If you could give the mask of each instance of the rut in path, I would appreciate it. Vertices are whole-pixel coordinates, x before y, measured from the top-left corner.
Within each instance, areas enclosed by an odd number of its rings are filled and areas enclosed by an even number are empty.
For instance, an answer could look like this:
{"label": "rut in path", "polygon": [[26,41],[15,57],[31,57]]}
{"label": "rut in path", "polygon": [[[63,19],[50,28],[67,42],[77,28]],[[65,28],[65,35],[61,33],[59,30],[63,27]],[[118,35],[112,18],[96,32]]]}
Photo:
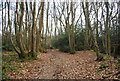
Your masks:
{"label": "rut in path", "polygon": [[88,79],[86,78],[93,79],[102,79],[102,75],[100,75],[100,74],[96,72],[96,66],[98,66],[98,62],[94,61],[96,57],[95,54],[92,54],[86,51],[80,51],[75,54],[71,54],[60,52],[57,50],[48,50],[48,53],[43,54],[39,54],[38,57],[39,59],[34,61],[31,63],[26,63],[27,67],[24,68],[20,70],[19,71],[18,73],[10,74],[9,75],[10,78],[14,78],[21,79],[19,78],[34,79]]}

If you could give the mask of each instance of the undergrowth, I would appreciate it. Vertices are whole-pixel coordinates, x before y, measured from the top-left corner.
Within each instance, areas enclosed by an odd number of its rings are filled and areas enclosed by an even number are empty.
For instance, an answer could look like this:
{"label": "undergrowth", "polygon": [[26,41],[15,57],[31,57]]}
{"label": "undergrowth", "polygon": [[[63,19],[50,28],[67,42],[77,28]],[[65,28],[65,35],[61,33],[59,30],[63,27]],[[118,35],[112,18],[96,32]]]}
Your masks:
{"label": "undergrowth", "polygon": [[120,70],[120,62],[117,62],[115,63],[117,67],[115,68],[118,70]]}
{"label": "undergrowth", "polygon": [[6,55],[3,54],[2,59],[3,63],[2,61],[2,79],[8,79],[8,77],[6,76],[8,72],[16,72],[20,69],[26,67],[23,65],[18,66],[17,64],[17,66],[12,63],[16,63],[27,62],[32,62],[32,61],[37,59],[35,58],[21,59],[19,59],[17,54],[12,54],[8,55],[10,54]]}

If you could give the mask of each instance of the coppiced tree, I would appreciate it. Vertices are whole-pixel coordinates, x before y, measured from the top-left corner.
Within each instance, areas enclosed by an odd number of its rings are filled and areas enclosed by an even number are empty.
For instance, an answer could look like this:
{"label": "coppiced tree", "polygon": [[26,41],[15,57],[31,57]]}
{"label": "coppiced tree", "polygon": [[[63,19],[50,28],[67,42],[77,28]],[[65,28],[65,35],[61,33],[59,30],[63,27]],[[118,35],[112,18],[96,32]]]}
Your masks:
{"label": "coppiced tree", "polygon": [[[29,7],[28,8],[28,3],[26,2],[16,2],[16,6],[14,21],[15,33],[14,37],[15,36],[14,38],[12,35],[12,27],[11,25],[12,21],[10,21],[10,3],[7,3],[8,7],[8,25],[10,33],[10,36],[11,42],[15,51],[16,51],[19,56],[19,58],[25,58],[32,57],[36,58],[37,51],[38,52],[42,51],[41,50],[40,44],[41,38],[40,40],[41,36],[41,31],[43,27],[43,22],[44,6],[44,2],[41,2],[40,8],[41,12],[42,13],[38,13],[39,15],[39,27],[38,38],[40,39],[37,39],[37,30],[36,23],[37,25],[36,20],[37,22],[36,13],[36,1],[32,2],[31,1]],[[39,44],[38,49],[36,48],[37,46],[37,44]],[[18,12],[19,9],[17,8],[20,8],[20,12]],[[26,14],[25,12],[26,9]],[[27,13],[30,12],[32,13]],[[24,22],[25,20],[25,24]]]}

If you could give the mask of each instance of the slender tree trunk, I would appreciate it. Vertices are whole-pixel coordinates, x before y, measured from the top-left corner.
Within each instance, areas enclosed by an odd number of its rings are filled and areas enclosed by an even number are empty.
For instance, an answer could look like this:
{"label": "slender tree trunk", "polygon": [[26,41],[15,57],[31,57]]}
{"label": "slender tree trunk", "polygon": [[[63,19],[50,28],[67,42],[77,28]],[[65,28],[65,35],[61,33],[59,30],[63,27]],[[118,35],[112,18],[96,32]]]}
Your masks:
{"label": "slender tree trunk", "polygon": [[24,35],[25,43],[25,47],[27,51],[29,51],[28,47],[29,49],[28,44],[28,6],[27,2],[25,2],[26,6],[26,13],[25,17],[26,15],[25,22],[26,20],[25,25],[25,37]]}
{"label": "slender tree trunk", "polygon": [[96,19],[95,23],[96,35],[96,39],[98,43],[98,36],[99,38],[98,29],[98,2],[96,2],[94,6]]}
{"label": "slender tree trunk", "polygon": [[69,11],[69,4],[67,4],[67,16],[68,14],[66,22],[66,28],[68,36],[69,44],[70,52],[72,52],[71,39],[70,33],[71,33],[70,29],[69,20],[69,14],[70,16]]}
{"label": "slender tree trunk", "polygon": [[107,2],[105,2],[105,6],[107,11],[106,13],[107,13],[106,17],[105,28],[105,43],[106,49],[106,53],[109,54],[111,53],[110,40],[110,34],[109,21],[109,3]]}
{"label": "slender tree trunk", "polygon": [[48,31],[49,31],[48,26],[48,17],[49,13],[48,15],[49,9],[49,1],[47,7],[46,15],[47,19],[46,17],[46,27],[45,40],[45,45],[47,48],[47,43]]}
{"label": "slender tree trunk", "polygon": [[43,26],[43,22],[44,10],[44,2],[45,1],[41,2],[41,6],[42,6],[40,15],[39,24],[38,39],[38,49],[36,49],[42,52],[46,51],[41,48],[41,41],[40,43],[41,39],[41,33]]}
{"label": "slender tree trunk", "polygon": [[71,1],[71,10],[72,22],[72,26],[71,30],[72,28],[71,37],[71,46],[72,48],[71,53],[75,53],[75,45],[74,32],[74,18],[75,20],[74,15],[75,13],[73,9],[73,3]]}
{"label": "slender tree trunk", "polygon": [[57,34],[57,25],[56,12],[55,13],[56,9],[55,6],[56,8],[55,3],[56,2],[53,2],[54,6],[54,10],[53,8],[54,12],[53,10],[54,17],[55,29],[55,34],[54,34],[56,38]]}
{"label": "slender tree trunk", "polygon": [[86,12],[83,4],[82,2],[82,4],[84,9],[85,19],[87,21],[88,25],[88,27],[92,35],[92,39],[94,44],[94,46],[96,53],[97,58],[95,59],[98,61],[102,60],[103,57],[100,55],[99,50],[99,49],[96,38],[94,35],[90,22],[89,15],[89,5],[87,1],[86,4]]}
{"label": "slender tree trunk", "polygon": [[[28,23],[28,52],[32,51],[31,50],[31,23]],[[28,20],[31,20],[31,18],[28,14]]]}
{"label": "slender tree trunk", "polygon": [[120,48],[120,0],[118,3],[118,12],[119,10],[118,17],[118,31],[117,36],[118,34],[118,40],[117,44],[118,44],[117,50],[117,54],[120,54],[120,50],[119,52]]}
{"label": "slender tree trunk", "polygon": [[21,58],[25,58],[25,54],[24,50],[22,36],[23,38],[22,34],[22,30],[23,22],[24,10],[24,2],[21,2],[20,7],[21,12],[20,19],[18,20],[19,30],[19,34],[18,35],[19,39],[18,37],[20,52],[21,50]]}
{"label": "slender tree trunk", "polygon": [[[85,21],[86,25],[85,28],[86,26],[85,37],[86,45],[86,49],[87,49],[91,48],[89,46],[89,42],[88,38],[89,34],[88,23],[87,17],[85,17]],[[82,4],[84,15],[86,15],[85,6],[84,8],[84,3],[82,3]]]}
{"label": "slender tree trunk", "polygon": [[[10,33],[9,37],[10,35],[10,41],[14,49],[20,58],[24,57],[21,55],[21,51],[20,53],[17,48],[13,42],[12,37],[12,30],[11,29],[13,28],[11,28],[10,15],[10,2],[7,2],[8,8],[8,25]],[[16,30],[16,29],[15,28],[15,30]]]}
{"label": "slender tree trunk", "polygon": [[[34,6],[32,12],[32,39],[31,44],[32,42],[31,51],[31,57],[35,57],[36,51],[36,29],[35,20],[36,8],[36,2],[34,2]],[[32,5],[31,4],[31,6],[32,6]]]}
{"label": "slender tree trunk", "polygon": [[3,20],[3,1],[2,3],[2,34],[4,37],[4,28],[3,23],[4,25]]}
{"label": "slender tree trunk", "polygon": [[50,33],[51,31],[50,36],[51,40],[52,38],[52,34],[53,30],[52,25],[53,27],[52,21],[53,21],[51,16],[51,26],[50,24],[51,28]]}

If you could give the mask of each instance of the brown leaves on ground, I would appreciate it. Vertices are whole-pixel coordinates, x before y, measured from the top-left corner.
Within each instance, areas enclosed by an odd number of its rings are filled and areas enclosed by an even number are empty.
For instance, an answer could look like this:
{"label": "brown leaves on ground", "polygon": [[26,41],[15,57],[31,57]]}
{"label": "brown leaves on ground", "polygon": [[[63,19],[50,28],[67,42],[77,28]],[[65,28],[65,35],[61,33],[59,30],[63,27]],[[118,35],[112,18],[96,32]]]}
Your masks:
{"label": "brown leaves on ground", "polygon": [[[60,52],[57,50],[48,50],[48,53],[43,53],[38,55],[38,60],[36,60],[32,62],[19,63],[15,63],[13,64],[20,65],[25,65],[26,67],[19,70],[19,72],[10,72],[8,75],[9,78],[14,79],[101,79],[105,78],[104,76],[107,76],[117,72],[118,71],[114,68],[116,67],[114,63],[112,62],[110,63],[109,61],[105,62],[97,62],[95,61],[96,55],[92,53],[89,51],[79,51],[75,53],[77,54],[71,54]],[[113,75],[114,76],[111,76],[107,77],[107,79],[118,79],[118,77]],[[102,70],[98,70],[100,69],[99,67],[103,64],[104,65],[105,69],[104,67]],[[106,68],[105,66],[106,65],[107,65]]]}

